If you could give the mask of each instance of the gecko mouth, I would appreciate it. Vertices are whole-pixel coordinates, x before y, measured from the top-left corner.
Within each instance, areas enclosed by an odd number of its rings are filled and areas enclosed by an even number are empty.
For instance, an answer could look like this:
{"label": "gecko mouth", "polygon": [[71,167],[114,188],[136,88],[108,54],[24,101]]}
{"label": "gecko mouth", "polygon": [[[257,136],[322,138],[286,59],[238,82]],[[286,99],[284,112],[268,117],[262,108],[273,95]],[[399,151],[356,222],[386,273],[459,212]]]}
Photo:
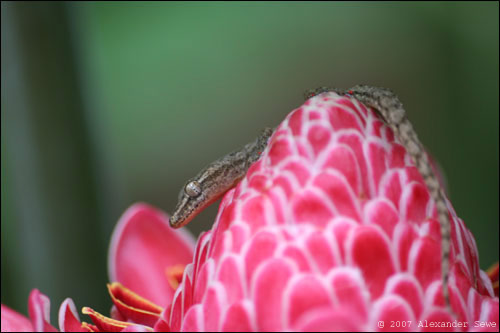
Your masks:
{"label": "gecko mouth", "polygon": [[186,195],[181,202],[180,201],[170,219],[170,226],[173,228],[179,228],[189,223],[207,204],[203,205],[204,198],[203,194],[195,198],[191,198]]}

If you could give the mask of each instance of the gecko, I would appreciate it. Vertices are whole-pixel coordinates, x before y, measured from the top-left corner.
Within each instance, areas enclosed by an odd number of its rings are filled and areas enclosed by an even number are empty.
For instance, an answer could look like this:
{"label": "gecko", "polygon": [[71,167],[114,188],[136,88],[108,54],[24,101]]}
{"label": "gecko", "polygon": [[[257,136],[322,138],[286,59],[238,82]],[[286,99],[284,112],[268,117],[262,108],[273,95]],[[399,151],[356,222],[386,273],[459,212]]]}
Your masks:
{"label": "gecko", "polygon": [[[443,295],[446,305],[450,309],[448,285],[449,275],[450,237],[450,221],[444,192],[436,176],[431,167],[424,149],[398,97],[389,89],[364,85],[358,85],[348,89],[342,89],[323,87],[306,91],[304,95],[306,100],[321,93],[332,91],[342,96],[353,98],[378,112],[386,124],[391,128],[399,142],[405,147],[421,175],[436,206],[440,226],[441,240],[441,274]],[[209,205],[216,201],[227,191],[237,185],[252,164],[258,160],[274,130],[273,128],[266,128],[254,141],[237,150],[232,152],[213,162],[203,169],[193,178],[187,181],[180,192],[177,205],[170,219],[170,225],[174,228],[179,228],[187,224],[198,214]]]}
{"label": "gecko", "polygon": [[257,161],[267,145],[268,140],[274,131],[272,128],[265,128],[257,138],[252,142],[247,144],[240,149],[232,152],[211,163],[202,170],[194,177],[186,182],[179,194],[177,205],[170,219],[170,226],[174,228],[179,228],[187,224],[197,215],[207,207],[219,199],[230,189],[237,185],[252,164]]}

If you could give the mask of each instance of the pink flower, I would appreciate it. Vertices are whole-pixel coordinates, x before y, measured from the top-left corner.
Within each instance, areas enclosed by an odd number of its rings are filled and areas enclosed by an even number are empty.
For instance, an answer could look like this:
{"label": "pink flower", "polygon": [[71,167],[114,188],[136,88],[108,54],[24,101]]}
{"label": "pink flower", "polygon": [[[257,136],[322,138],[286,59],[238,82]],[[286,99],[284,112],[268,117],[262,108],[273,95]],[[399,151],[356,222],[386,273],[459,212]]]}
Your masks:
{"label": "pink flower", "polygon": [[447,312],[441,290],[440,265],[440,230],[434,205],[420,175],[403,147],[395,142],[393,133],[371,109],[333,92],[310,98],[304,105],[290,113],[277,129],[261,159],[253,165],[238,186],[226,194],[222,202],[213,228],[198,240],[193,264],[186,268],[184,278],[174,297],[169,323],[172,330],[262,330],[266,331],[287,330],[367,331],[383,329],[377,323],[384,322],[389,331],[391,320],[408,324],[395,329],[436,330],[429,323],[451,323],[455,320],[465,323],[464,330],[475,330],[474,321],[496,325],[493,329],[498,329],[498,303],[487,275],[479,269],[477,249],[472,235],[449,205],[452,224],[450,295],[454,314]]}
{"label": "pink flower", "polygon": [[83,313],[89,315],[98,331],[150,331],[154,329],[158,331],[165,331],[169,329],[168,323],[165,316],[166,309],[170,309],[174,293],[181,281],[184,267],[192,261],[195,241],[185,229],[176,230],[169,228],[168,217],[164,213],[145,204],[135,204],[123,214],[114,230],[111,242],[108,260],[109,276],[111,281],[117,281],[108,285],[108,291],[114,304],[111,310],[111,318],[102,315],[90,308],[84,306]]}
{"label": "pink flower", "polygon": [[1,307],[1,332],[24,332],[33,331],[33,326],[30,320],[13,310],[2,304]]}
{"label": "pink flower", "polygon": [[[452,231],[450,295],[453,314],[445,308],[441,290],[440,265],[440,234],[435,207],[420,175],[403,147],[396,143],[392,132],[373,111],[348,98],[329,93],[310,98],[304,105],[290,113],[273,134],[260,160],[251,167],[244,179],[224,196],[213,228],[199,237],[193,254],[193,240],[184,232],[167,228],[168,217],[145,204],[134,205],[125,212],[114,231],[109,255],[110,279],[115,282],[107,286],[114,304],[110,319],[87,307],[82,311],[91,317],[95,325],[84,324],[79,327],[87,330],[166,331],[256,331],[419,330],[444,330],[435,323],[454,324],[449,330],[498,330],[498,302],[487,274],[479,269],[477,251],[474,238],[449,204]],[[391,320],[401,326],[391,327]]]}
{"label": "pink flower", "polygon": [[[28,302],[28,308],[30,319],[27,318],[13,310],[2,304],[1,307],[1,332],[8,332],[55,332],[58,330],[50,324],[50,301],[48,297],[36,289],[33,289],[30,294]],[[84,331],[81,326],[75,305],[71,299],[67,298],[61,305],[59,309],[59,325],[62,331]]]}
{"label": "pink flower", "polygon": [[[161,316],[164,307],[168,307],[182,276],[184,266],[190,262],[193,256],[194,240],[185,230],[174,230],[168,226],[168,217],[158,210],[143,204],[136,204],[129,208],[123,215],[114,230],[109,255],[109,274],[112,281],[121,281],[108,284],[108,290],[114,304],[111,313],[111,318],[102,315],[90,308],[84,307],[81,312],[90,316],[95,325],[80,321],[73,301],[68,297],[59,308],[59,327],[61,331],[80,331],[84,332],[113,331],[141,331],[150,330],[154,327],[161,331],[166,329]],[[2,304],[2,331],[58,331],[50,323],[50,299],[35,289],[30,294],[28,305],[30,320]],[[128,289],[127,285],[140,293],[142,297]]]}

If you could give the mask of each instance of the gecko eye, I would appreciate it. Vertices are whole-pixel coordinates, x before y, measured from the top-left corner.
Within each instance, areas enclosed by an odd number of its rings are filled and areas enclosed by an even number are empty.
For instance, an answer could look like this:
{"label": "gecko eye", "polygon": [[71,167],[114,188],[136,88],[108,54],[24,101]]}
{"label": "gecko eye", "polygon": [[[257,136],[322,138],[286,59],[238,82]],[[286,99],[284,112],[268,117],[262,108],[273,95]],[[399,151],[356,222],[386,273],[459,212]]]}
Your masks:
{"label": "gecko eye", "polygon": [[193,197],[200,195],[201,191],[201,187],[199,183],[196,181],[190,181],[185,187],[185,191],[188,196]]}

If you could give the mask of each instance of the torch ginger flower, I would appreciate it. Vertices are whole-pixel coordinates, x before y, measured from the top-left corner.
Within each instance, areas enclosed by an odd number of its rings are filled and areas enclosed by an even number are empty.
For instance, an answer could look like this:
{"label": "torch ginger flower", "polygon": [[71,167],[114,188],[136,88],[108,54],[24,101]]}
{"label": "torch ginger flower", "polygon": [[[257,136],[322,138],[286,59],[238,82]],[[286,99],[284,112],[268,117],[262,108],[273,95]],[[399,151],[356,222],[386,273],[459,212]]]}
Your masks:
{"label": "torch ginger flower", "polygon": [[[452,313],[447,310],[442,293],[440,267],[440,229],[435,206],[420,175],[403,146],[396,142],[393,133],[374,111],[353,100],[330,92],[313,97],[293,112],[278,126],[261,158],[252,165],[240,183],[224,195],[213,228],[199,237],[192,258],[192,242],[185,233],[166,229],[167,217],[150,207],[142,204],[133,206],[125,213],[114,232],[110,253],[110,279],[122,284],[113,283],[108,288],[115,304],[110,319],[84,308],[96,324],[91,329],[198,331],[307,331],[444,330],[442,324],[453,330],[498,330],[499,303],[487,274],[479,269],[477,249],[473,236],[449,204],[451,227],[451,243],[449,288]],[[391,321],[405,325],[391,328]]]}
{"label": "torch ginger flower", "polygon": [[474,329],[474,321],[493,323],[498,327],[498,303],[487,275],[479,269],[477,249],[473,237],[450,206],[452,237],[450,264],[450,297],[453,313],[447,312],[441,290],[440,263],[440,230],[435,207],[420,175],[403,147],[395,141],[393,133],[374,112],[355,101],[331,92],[314,97],[288,115],[276,130],[260,160],[250,168],[245,178],[223,198],[214,226],[198,240],[193,264],[186,268],[183,281],[175,294],[169,320],[171,330],[256,330],[261,331],[310,330],[377,330],[380,320],[389,326],[391,320],[411,322],[410,330],[427,330],[433,327],[419,327],[417,323],[450,322],[456,319],[469,325],[464,329]]}

